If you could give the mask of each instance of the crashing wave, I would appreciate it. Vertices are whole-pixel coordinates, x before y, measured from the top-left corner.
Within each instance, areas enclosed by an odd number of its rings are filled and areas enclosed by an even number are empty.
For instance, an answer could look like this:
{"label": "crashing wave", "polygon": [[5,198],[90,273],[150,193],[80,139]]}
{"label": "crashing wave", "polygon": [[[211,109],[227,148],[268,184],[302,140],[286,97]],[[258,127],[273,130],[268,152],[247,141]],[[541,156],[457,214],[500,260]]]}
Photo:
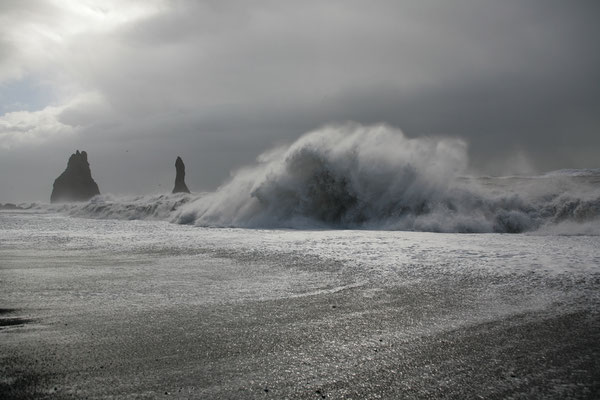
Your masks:
{"label": "crashing wave", "polygon": [[468,163],[466,143],[459,139],[443,138],[408,138],[400,131],[386,125],[364,126],[356,124],[328,126],[306,134],[291,145],[270,151],[260,156],[256,164],[237,171],[228,182],[213,192],[194,195],[172,194],[118,198],[110,196],[96,196],[89,202],[49,206],[51,210],[65,212],[71,215],[99,218],[140,219],[165,219],[176,223],[203,226],[262,228],[334,228],[404,230],[446,232],[488,232],[511,233],[534,231],[555,231],[558,226],[568,226],[568,231],[577,233],[576,226],[585,226],[585,232],[600,232],[600,170],[562,170],[535,177],[465,177]]}
{"label": "crashing wave", "polygon": [[534,182],[514,182],[490,178],[486,181],[462,178],[467,168],[467,146],[462,140],[445,138],[406,138],[401,131],[384,125],[364,126],[354,125],[329,126],[307,134],[290,146],[263,154],[256,165],[238,171],[230,181],[215,191],[188,203],[175,213],[174,220],[179,223],[207,226],[264,227],[302,228],[306,227],[388,229],[447,232],[521,232],[535,230],[547,224],[566,220],[581,221],[597,220],[600,216],[600,192],[597,187],[588,187],[583,184],[539,179]]}

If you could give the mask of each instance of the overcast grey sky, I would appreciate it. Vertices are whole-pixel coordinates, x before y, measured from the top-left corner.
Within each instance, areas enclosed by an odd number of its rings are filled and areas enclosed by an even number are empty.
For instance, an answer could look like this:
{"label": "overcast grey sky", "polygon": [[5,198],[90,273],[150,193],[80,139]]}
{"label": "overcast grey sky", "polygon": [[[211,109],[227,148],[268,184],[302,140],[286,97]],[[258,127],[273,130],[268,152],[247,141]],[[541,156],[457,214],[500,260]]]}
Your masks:
{"label": "overcast grey sky", "polygon": [[408,137],[445,135],[464,139],[469,144],[470,166],[481,173],[531,172],[565,168],[600,167],[600,2],[578,0],[298,1],[169,1],[1,0],[0,5],[0,202],[48,200],[54,179],[64,170],[68,156],[78,148],[88,151],[93,175],[103,193],[128,194],[156,193],[173,189],[175,158],[180,154],[186,163],[188,185],[192,191],[213,190],[237,168],[252,162],[262,151],[291,141],[323,124],[350,120],[365,124],[385,122],[403,130]]}

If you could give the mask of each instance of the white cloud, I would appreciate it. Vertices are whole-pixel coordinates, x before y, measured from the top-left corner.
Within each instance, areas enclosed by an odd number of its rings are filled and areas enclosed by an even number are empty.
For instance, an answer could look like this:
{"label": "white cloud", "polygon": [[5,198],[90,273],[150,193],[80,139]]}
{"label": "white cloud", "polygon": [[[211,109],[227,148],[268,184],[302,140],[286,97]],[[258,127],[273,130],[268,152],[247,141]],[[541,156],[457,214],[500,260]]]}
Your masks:
{"label": "white cloud", "polygon": [[[111,117],[112,110],[101,93],[103,88],[94,79],[92,68],[101,69],[114,63],[114,59],[104,57],[99,50],[101,43],[110,42],[110,37],[122,26],[150,16],[160,11],[164,5],[164,0],[126,2],[111,0],[99,2],[92,0],[60,0],[24,1],[0,4],[0,83],[26,79],[44,84],[53,94],[54,102],[38,110],[26,110],[29,106],[23,103],[23,110],[10,112],[0,116],[0,149],[11,149],[41,145],[55,140],[73,137],[91,125],[98,125]],[[6,98],[14,110],[17,103],[10,98]]]}
{"label": "white cloud", "polygon": [[[162,9],[163,0],[147,1],[123,1],[66,0],[30,1],[25,0],[0,6],[0,82],[23,78],[27,75],[35,75],[42,79],[54,80],[61,75],[61,71],[68,68],[69,61],[73,55],[69,54],[71,42],[84,35],[108,35],[121,26],[152,15]],[[65,80],[56,83],[66,84]],[[92,49],[94,44],[88,43]]]}
{"label": "white cloud", "polygon": [[76,129],[72,126],[61,123],[58,118],[64,107],[49,106],[42,110],[33,112],[23,111],[10,112],[0,117],[0,147],[4,149],[10,149],[26,145],[38,145],[53,139],[61,138],[75,134]]}
{"label": "white cloud", "polygon": [[108,107],[99,94],[95,93],[86,93],[60,106],[48,106],[38,111],[20,111],[10,112],[0,116],[0,148],[11,149],[25,146],[38,145],[51,141],[72,137],[77,134],[85,127],[95,123],[102,115],[108,113]]}

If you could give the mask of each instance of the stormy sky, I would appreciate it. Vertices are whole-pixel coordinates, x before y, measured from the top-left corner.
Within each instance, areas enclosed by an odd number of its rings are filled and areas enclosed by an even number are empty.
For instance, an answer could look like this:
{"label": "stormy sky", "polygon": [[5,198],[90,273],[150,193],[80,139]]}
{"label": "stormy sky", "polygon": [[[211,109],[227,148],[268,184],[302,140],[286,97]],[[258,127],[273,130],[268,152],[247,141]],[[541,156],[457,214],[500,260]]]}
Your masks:
{"label": "stormy sky", "polygon": [[331,122],[387,123],[403,130],[408,137],[449,136],[468,141],[471,170],[482,174],[534,173],[563,168],[600,168],[600,1],[535,0],[305,1],[179,1],[1,0],[0,5],[0,202],[48,201],[54,179],[64,170],[68,156],[77,149],[88,151],[93,175],[103,193],[136,194],[167,192],[173,188],[175,158],[180,154],[186,163],[188,185],[192,191],[214,190],[236,169],[250,163],[264,150],[293,141],[304,133]]}

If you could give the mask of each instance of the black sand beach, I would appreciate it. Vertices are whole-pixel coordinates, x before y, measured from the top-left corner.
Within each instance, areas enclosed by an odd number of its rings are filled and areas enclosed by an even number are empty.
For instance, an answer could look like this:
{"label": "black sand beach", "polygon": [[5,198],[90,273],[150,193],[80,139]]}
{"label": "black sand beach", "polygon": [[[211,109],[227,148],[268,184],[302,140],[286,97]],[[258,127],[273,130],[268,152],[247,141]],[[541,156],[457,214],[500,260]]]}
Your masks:
{"label": "black sand beach", "polygon": [[[596,302],[587,297],[573,297],[568,305],[562,300],[540,310],[502,315],[485,315],[488,301],[504,302],[507,307],[513,302],[529,300],[526,292],[534,288],[513,286],[510,278],[492,281],[482,278],[458,279],[442,276],[396,288],[358,287],[330,293],[283,299],[197,306],[177,306],[140,311],[121,309],[109,314],[90,309],[78,314],[62,315],[59,308],[3,310],[1,318],[1,372],[0,394],[2,398],[227,398],[231,399],[404,398],[596,398],[600,395],[600,320]],[[581,288],[598,289],[598,282],[575,282]]]}

